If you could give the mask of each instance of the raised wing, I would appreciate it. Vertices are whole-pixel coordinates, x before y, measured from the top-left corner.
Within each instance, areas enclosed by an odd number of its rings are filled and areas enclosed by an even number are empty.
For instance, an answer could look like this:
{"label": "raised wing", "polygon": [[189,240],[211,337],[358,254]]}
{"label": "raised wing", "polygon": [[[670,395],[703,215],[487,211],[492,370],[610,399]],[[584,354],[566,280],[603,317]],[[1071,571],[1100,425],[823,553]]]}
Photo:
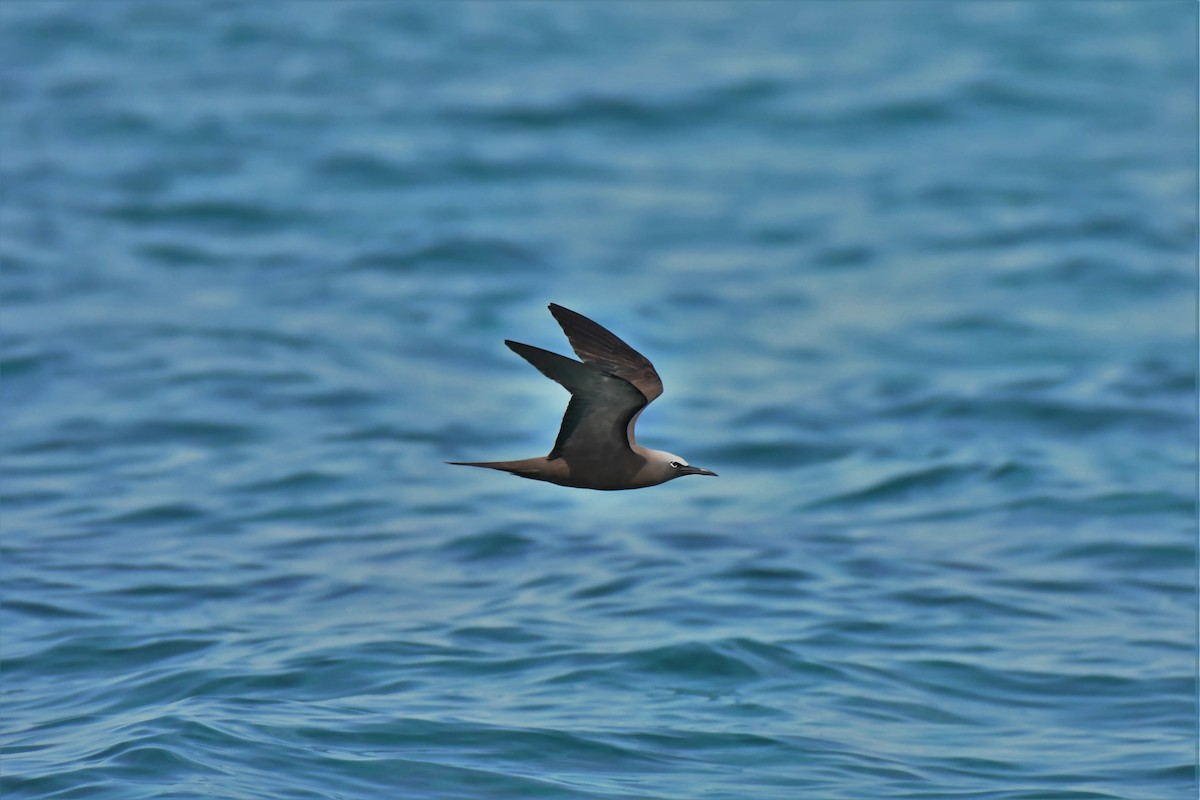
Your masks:
{"label": "raised wing", "polygon": [[663,391],[662,383],[651,362],[615,335],[590,319],[559,305],[551,303],[549,309],[564,331],[574,351],[584,363],[600,371],[624,380],[633,385],[644,396],[646,405],[661,395]]}
{"label": "raised wing", "polygon": [[559,433],[548,460],[564,457],[568,460],[609,460],[630,454],[629,423],[648,402],[642,391],[626,380],[589,365],[537,347],[507,340],[506,345],[529,362],[547,377],[563,385],[572,395],[562,421]]}

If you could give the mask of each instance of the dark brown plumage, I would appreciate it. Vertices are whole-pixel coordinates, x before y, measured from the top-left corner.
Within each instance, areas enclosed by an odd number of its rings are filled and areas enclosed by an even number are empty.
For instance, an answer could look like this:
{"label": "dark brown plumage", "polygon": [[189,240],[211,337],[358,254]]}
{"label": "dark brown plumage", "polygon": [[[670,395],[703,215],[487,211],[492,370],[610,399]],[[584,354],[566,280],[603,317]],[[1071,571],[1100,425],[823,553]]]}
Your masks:
{"label": "dark brown plumage", "polygon": [[642,410],[663,392],[662,382],[650,361],[619,338],[590,319],[557,304],[548,306],[581,361],[507,339],[506,345],[545,375],[572,393],[554,445],[547,457],[497,462],[447,462],[453,464],[488,468],[567,486],[607,490],[638,488],[659,484],[687,474],[716,475],[709,470],[690,466],[681,457],[637,445],[633,429]]}

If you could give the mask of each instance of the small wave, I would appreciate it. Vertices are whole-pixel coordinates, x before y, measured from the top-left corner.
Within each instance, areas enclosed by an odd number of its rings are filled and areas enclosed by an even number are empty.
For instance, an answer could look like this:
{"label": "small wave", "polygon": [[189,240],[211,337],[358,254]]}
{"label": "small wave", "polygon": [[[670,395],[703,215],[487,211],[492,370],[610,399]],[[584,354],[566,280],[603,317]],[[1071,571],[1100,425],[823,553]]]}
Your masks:
{"label": "small wave", "polygon": [[858,130],[880,126],[910,127],[952,122],[957,116],[957,98],[950,94],[942,96],[922,98],[918,97],[898,99],[877,99],[872,102],[846,108],[830,113],[823,121],[830,123],[835,129]]}
{"label": "small wave", "polygon": [[[1125,242],[1168,252],[1178,252],[1186,245],[1180,236],[1159,231],[1148,222],[1121,218],[1094,217],[1076,221],[1028,222],[974,229],[971,233],[927,238],[926,243],[930,248],[944,252],[982,251],[990,254],[1025,245],[1066,245],[1081,242]],[[1085,278],[1104,288],[1127,286],[1139,290],[1157,290],[1168,284],[1174,286],[1191,285],[1185,271],[1165,267],[1150,271],[1136,271],[1106,259],[1070,257],[1059,263],[1015,271],[992,279],[998,286],[1028,287],[1060,284],[1075,285]],[[953,198],[957,193],[938,193]]]}
{"label": "small wave", "polygon": [[461,537],[448,542],[443,549],[461,561],[484,561],[519,557],[526,554],[536,546],[535,540],[515,532],[503,530]]}
{"label": "small wave", "polygon": [[109,206],[104,212],[112,219],[144,227],[177,226],[233,234],[265,234],[308,221],[306,213],[296,209],[266,207],[235,200],[206,199],[168,203],[126,202]]}
{"label": "small wave", "polygon": [[943,465],[924,469],[910,471],[881,480],[865,488],[820,499],[808,504],[806,508],[815,509],[898,501],[917,495],[953,488],[987,475],[989,470],[979,465]]}
{"label": "small wave", "polygon": [[13,600],[4,601],[4,608],[6,612],[21,614],[36,619],[73,619],[77,620],[98,618],[100,615],[82,609],[70,607],[63,603],[56,603]]}
{"label": "small wave", "polygon": [[396,163],[384,157],[368,153],[342,152],[322,157],[313,167],[315,174],[336,184],[370,188],[392,188],[409,186],[429,179],[427,168],[419,168]]}
{"label": "small wave", "polygon": [[1028,397],[974,397],[934,396],[911,403],[896,406],[886,411],[883,415],[895,419],[929,418],[958,421],[972,421],[983,427],[1007,424],[1027,425],[1037,429],[1072,435],[1102,432],[1115,429],[1142,430],[1153,432],[1183,429],[1191,421],[1182,415],[1143,407],[1085,404],[1075,401]]}
{"label": "small wave", "polygon": [[1111,382],[1111,388],[1125,397],[1139,399],[1160,396],[1190,396],[1195,392],[1197,385],[1197,372],[1193,363],[1175,363],[1159,358],[1148,358],[1127,366]]}
{"label": "small wave", "polygon": [[280,477],[254,482],[238,487],[236,491],[254,494],[261,492],[267,493],[280,492],[303,492],[334,487],[343,482],[339,476],[315,470],[299,470]]}
{"label": "small wave", "polygon": [[747,663],[735,655],[729,655],[710,645],[699,643],[688,643],[657,648],[625,656],[622,660],[627,668],[655,676],[697,681],[706,684],[714,680],[751,680],[759,677],[759,673]]}
{"label": "small wave", "polygon": [[745,547],[743,542],[737,538],[726,534],[697,531],[679,531],[652,534],[652,538],[673,550],[688,551],[697,551]]}
{"label": "small wave", "polygon": [[540,269],[543,263],[536,253],[517,243],[503,239],[450,237],[414,246],[394,252],[374,252],[361,255],[353,260],[352,265],[355,269],[376,270],[388,272],[405,272],[415,270],[458,268],[474,271],[482,268],[495,269]]}
{"label": "small wave", "polygon": [[[1111,539],[1106,541],[1069,544],[1053,550],[1050,558],[1055,561],[1092,563],[1134,571],[1155,571],[1162,575],[1172,570],[1191,572],[1196,560],[1196,547],[1188,544],[1160,544],[1141,542],[1130,543]],[[1194,517],[1195,504],[1184,510],[1181,503],[1181,518]]]}
{"label": "small wave", "polygon": [[1003,509],[1010,511],[1029,512],[1048,520],[1064,519],[1079,520],[1160,514],[1185,518],[1194,516],[1197,506],[1195,498],[1164,491],[1143,492],[1111,492],[1079,497],[1066,497],[1047,495],[1029,496],[1012,500],[1004,505]]}
{"label": "small wave", "polygon": [[784,597],[797,597],[808,591],[804,585],[814,580],[814,575],[801,569],[779,566],[766,566],[759,564],[744,564],[715,573],[711,579],[729,585],[738,595],[751,597],[769,595]]}
{"label": "small wave", "polygon": [[500,644],[515,644],[524,645],[546,641],[546,637],[528,629],[510,625],[492,626],[471,625],[455,629],[453,633],[454,638],[473,643]]}
{"label": "small wave", "polygon": [[777,442],[749,442],[705,451],[706,461],[749,468],[768,469],[791,468],[832,461],[842,458],[853,451],[850,446],[826,444]]}
{"label": "small wave", "polygon": [[860,269],[868,267],[878,260],[879,254],[874,248],[861,245],[843,245],[819,249],[811,256],[811,263],[818,268],[830,270],[841,270]]}
{"label": "small wave", "polygon": [[301,395],[295,398],[297,405],[319,408],[357,410],[365,410],[371,406],[385,402],[389,399],[378,393],[359,389],[345,388],[334,388]]}
{"label": "small wave", "polygon": [[1028,338],[1039,334],[1038,329],[1026,323],[991,313],[969,313],[954,316],[932,323],[928,327],[931,331],[941,333],[993,336],[1001,336],[1011,338]]}
{"label": "small wave", "polygon": [[216,640],[191,636],[135,640],[115,639],[106,633],[78,633],[71,637],[14,657],[5,657],[3,661],[5,674],[54,675],[61,677],[93,674],[97,671],[107,675],[129,675],[152,666],[185,658],[217,646]]}
{"label": "small wave", "polygon": [[150,262],[163,266],[179,268],[192,267],[213,267],[226,263],[226,259],[208,249],[197,245],[171,242],[142,245],[138,250],[139,254]]}
{"label": "small wave", "polygon": [[105,519],[102,524],[126,526],[139,525],[151,527],[176,523],[189,522],[205,518],[209,515],[205,510],[191,504],[183,503],[168,503],[133,510]]}
{"label": "small wave", "polygon": [[[1058,286],[1090,295],[1096,293],[1131,293],[1137,295],[1159,295],[1194,288],[1192,277],[1177,269],[1166,267],[1143,270],[1134,269],[1112,262],[1096,259],[1070,258],[1052,264],[1023,269],[1002,274],[993,280],[997,285],[1018,289],[1026,289]],[[1111,226],[1114,231],[1124,231],[1130,226],[1123,224],[1121,229]]]}
{"label": "small wave", "polygon": [[[958,713],[951,712],[943,706],[930,703],[864,696],[855,696],[842,699],[838,704],[851,714],[864,719],[884,722],[929,723],[941,725],[977,725],[982,724],[980,720]],[[908,777],[908,774],[901,772],[901,776]]]}
{"label": "small wave", "polygon": [[1045,84],[1011,79],[1006,80],[990,77],[975,80],[964,86],[963,100],[977,106],[990,106],[1005,112],[1028,112],[1032,114],[1051,112],[1058,114],[1082,114],[1095,108],[1085,101],[1080,93],[1067,93],[1046,88]]}
{"label": "small wave", "polygon": [[1053,621],[1060,618],[1057,614],[1048,613],[1033,605],[1042,599],[1034,594],[1030,604],[1024,605],[1003,601],[996,596],[985,596],[946,588],[924,587],[896,592],[891,596],[899,605],[923,610],[923,614],[948,613],[961,620],[974,620],[1002,618],[1045,620]]}
{"label": "small wave", "polygon": [[253,521],[303,521],[315,523],[321,521],[329,523],[338,522],[346,524],[374,519],[384,510],[393,508],[390,504],[375,500],[350,498],[311,504],[298,504],[291,502],[251,515],[247,519]]}
{"label": "small wave", "polygon": [[568,126],[609,124],[658,129],[697,124],[776,98],[786,91],[785,85],[767,78],[753,78],[672,97],[645,98],[624,94],[581,94],[537,104],[530,103],[490,107],[461,108],[452,112],[452,116],[474,123],[501,124],[542,130]]}
{"label": "small wave", "polygon": [[258,429],[252,426],[198,419],[154,419],[135,424],[127,429],[123,438],[127,441],[143,441],[157,443],[167,441],[218,446],[247,443],[258,440]]}
{"label": "small wave", "polygon": [[6,384],[6,390],[11,390],[9,383],[14,380],[38,374],[46,370],[65,364],[68,360],[68,356],[64,353],[52,352],[41,352],[22,355],[10,355],[0,360],[0,373]]}
{"label": "small wave", "polygon": [[749,639],[740,638],[709,642],[691,641],[630,652],[619,657],[614,666],[623,671],[631,671],[667,681],[680,680],[705,684],[730,681],[743,682],[755,680],[768,676],[790,675],[794,677],[806,674],[808,670],[802,660],[786,648]]}
{"label": "small wave", "polygon": [[639,579],[630,577],[624,577],[585,587],[572,593],[571,598],[579,600],[594,600],[622,594],[641,583]]}

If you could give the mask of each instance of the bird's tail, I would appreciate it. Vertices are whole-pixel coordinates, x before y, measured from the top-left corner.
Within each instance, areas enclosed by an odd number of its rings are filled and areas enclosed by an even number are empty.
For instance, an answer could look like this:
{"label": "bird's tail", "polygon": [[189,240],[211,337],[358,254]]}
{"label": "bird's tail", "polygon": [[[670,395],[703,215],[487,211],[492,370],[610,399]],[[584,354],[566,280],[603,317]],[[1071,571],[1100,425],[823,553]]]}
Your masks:
{"label": "bird's tail", "polygon": [[537,458],[509,461],[487,462],[444,462],[451,465],[459,465],[485,468],[509,472],[518,475],[528,477],[537,477],[546,463],[546,458]]}

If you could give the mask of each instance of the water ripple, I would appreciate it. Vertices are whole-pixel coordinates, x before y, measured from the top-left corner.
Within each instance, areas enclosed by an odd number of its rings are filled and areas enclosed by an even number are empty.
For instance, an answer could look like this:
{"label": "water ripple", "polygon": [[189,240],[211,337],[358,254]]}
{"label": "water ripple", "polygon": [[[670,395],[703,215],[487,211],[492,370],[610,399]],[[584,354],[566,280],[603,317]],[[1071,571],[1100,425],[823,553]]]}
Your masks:
{"label": "water ripple", "polygon": [[[457,15],[432,4],[334,3],[205,6],[128,0],[119,4],[7,3],[0,18],[1,399],[0,696],[4,798],[629,798],[928,798],[1170,800],[1196,797],[1196,404],[1194,114],[1194,12],[1179,4],[974,3],[929,13],[925,5],[653,3],[477,4]],[[652,358],[668,390],[639,420],[639,438],[721,473],[639,492],[589,493],[444,464],[545,453],[567,394],[510,355],[503,338],[569,351],[545,305],[553,300],[595,317]]]}

